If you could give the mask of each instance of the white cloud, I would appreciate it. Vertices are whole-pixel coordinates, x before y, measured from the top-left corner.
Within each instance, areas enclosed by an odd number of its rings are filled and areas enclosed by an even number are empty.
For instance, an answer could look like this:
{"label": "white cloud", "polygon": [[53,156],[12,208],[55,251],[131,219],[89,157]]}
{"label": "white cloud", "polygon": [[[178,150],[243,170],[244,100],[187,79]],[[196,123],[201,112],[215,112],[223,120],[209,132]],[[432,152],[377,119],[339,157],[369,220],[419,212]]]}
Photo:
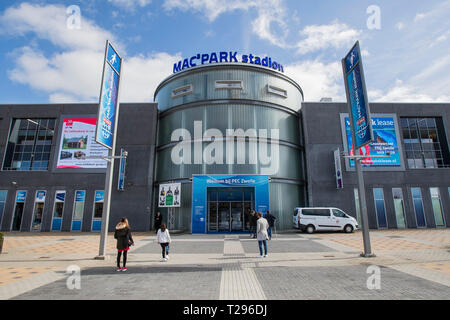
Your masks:
{"label": "white cloud", "polygon": [[10,79],[16,82],[28,85],[33,88],[47,92],[50,94],[69,95],[76,97],[81,101],[89,101],[98,96],[100,82],[102,70],[103,53],[94,51],[84,50],[67,51],[48,58],[35,48],[25,47],[20,50],[20,54],[16,57],[16,64],[14,68],[8,72]]}
{"label": "white cloud", "polygon": [[207,17],[210,22],[214,21],[218,16],[224,13],[233,11],[238,10],[247,10],[253,7],[257,6],[258,2],[262,1],[254,0],[249,1],[241,0],[231,0],[227,1],[215,0],[165,0],[163,6],[167,11],[171,11],[175,9],[185,11],[192,10],[196,12],[201,12]]}
{"label": "white cloud", "polygon": [[351,46],[358,38],[362,34],[361,30],[353,29],[343,23],[335,22],[328,25],[309,25],[299,32],[305,38],[297,43],[298,53],[304,54],[330,48],[338,49]]}
{"label": "white cloud", "polygon": [[368,94],[370,102],[404,102],[419,103],[442,102],[450,102],[450,96],[446,95],[441,95],[437,96],[428,94],[426,93],[420,88],[405,84],[401,80],[397,80],[394,86],[386,91],[380,90],[369,90]]}
{"label": "white cloud", "polygon": [[143,8],[144,7],[150,4],[152,0],[107,0],[114,5],[129,11],[133,11],[139,7]]}
{"label": "white cloud", "polygon": [[123,69],[122,82],[121,87],[120,100],[124,102],[148,102],[153,101],[154,92],[158,84],[164,79],[171,74],[173,68],[173,64],[181,59],[181,54],[171,55],[167,53],[156,53],[151,55],[142,55],[131,57],[124,62]]}
{"label": "white cloud", "polygon": [[450,0],[446,0],[441,2],[436,5],[430,10],[426,12],[421,12],[416,14],[414,20],[415,24],[416,23],[427,20],[431,21],[435,20],[435,18],[442,15],[443,14],[448,16],[448,12],[450,9]]}
{"label": "white cloud", "polygon": [[285,70],[286,74],[298,83],[301,87],[303,89],[305,101],[320,101],[321,98],[326,97],[331,97],[335,101],[345,101],[345,90],[343,84],[342,67],[339,62],[334,62],[327,64],[317,60],[309,60],[295,63],[286,66]]}
{"label": "white cloud", "polygon": [[399,30],[403,30],[405,26],[404,23],[400,22],[399,21],[396,25],[396,28]]}
{"label": "white cloud", "polygon": [[418,22],[425,19],[427,16],[427,15],[423,13],[420,13],[416,14],[416,15],[414,19],[414,22]]}
{"label": "white cloud", "polygon": [[[31,32],[37,35],[38,38],[47,40],[59,47],[67,49],[71,48],[86,49],[98,51],[104,51],[105,39],[116,40],[115,37],[109,32],[100,28],[92,22],[81,15],[81,29],[69,29],[67,26],[67,18],[66,7],[59,5],[51,5],[43,6],[26,3],[23,3],[18,6],[8,8],[0,18],[0,33],[7,33],[13,35],[23,35]],[[116,45],[120,48],[120,44],[116,41]]]}
{"label": "white cloud", "polygon": [[[286,9],[282,0],[229,0],[225,1],[221,0],[165,0],[163,6],[166,11],[178,10],[199,12],[205,15],[210,22],[214,21],[222,14],[239,10],[247,11],[252,10],[257,10],[257,16],[252,22],[252,30],[260,39],[267,40],[272,44],[282,47],[286,47],[284,40],[287,34],[288,28],[286,22]],[[274,26],[279,28],[281,31],[274,31]]]}
{"label": "white cloud", "polygon": [[[8,8],[0,19],[0,25],[8,24],[8,33],[14,35],[35,34],[42,40],[50,41],[57,47],[61,49],[52,55],[47,55],[40,50],[38,46],[39,41],[35,41],[33,45],[14,50],[11,54],[16,64],[8,71],[8,75],[11,80],[31,87],[49,94],[49,101],[53,103],[72,102],[98,102],[99,90],[104,58],[104,47],[106,39],[115,39],[110,34],[87,19],[83,19],[82,29],[76,35],[70,34],[74,30],[65,29],[65,7],[51,5],[45,6],[31,5],[26,3],[14,8]],[[156,53],[145,56],[127,57],[124,46],[119,44],[119,51],[125,55],[121,83],[121,100],[128,102],[153,101],[153,91],[158,83],[170,74],[174,62],[180,59],[180,55],[172,55],[165,53]],[[64,38],[68,33],[69,39]]]}

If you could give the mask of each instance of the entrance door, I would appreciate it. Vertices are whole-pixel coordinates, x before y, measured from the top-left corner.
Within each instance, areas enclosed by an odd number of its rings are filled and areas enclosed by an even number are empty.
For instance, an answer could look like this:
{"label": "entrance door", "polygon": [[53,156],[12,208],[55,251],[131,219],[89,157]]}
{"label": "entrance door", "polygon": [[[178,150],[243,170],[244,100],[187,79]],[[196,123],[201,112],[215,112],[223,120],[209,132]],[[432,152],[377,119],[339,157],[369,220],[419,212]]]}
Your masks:
{"label": "entrance door", "polygon": [[243,229],[243,203],[241,202],[231,202],[231,231],[242,231]]}
{"label": "entrance door", "polygon": [[218,231],[221,232],[229,232],[230,230],[230,209],[231,207],[230,202],[219,202],[218,205]]}
{"label": "entrance door", "polygon": [[208,204],[208,232],[241,232],[249,229],[249,220],[250,212],[254,207],[254,188],[208,188],[207,194]]}

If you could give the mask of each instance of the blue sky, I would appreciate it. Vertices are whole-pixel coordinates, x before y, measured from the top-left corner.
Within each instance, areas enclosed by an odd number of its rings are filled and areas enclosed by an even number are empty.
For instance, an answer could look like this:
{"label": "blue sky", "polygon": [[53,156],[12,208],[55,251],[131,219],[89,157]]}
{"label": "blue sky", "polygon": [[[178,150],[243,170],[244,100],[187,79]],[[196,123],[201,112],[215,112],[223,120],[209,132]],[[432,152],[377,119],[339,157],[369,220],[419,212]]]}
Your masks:
{"label": "blue sky", "polygon": [[[0,55],[3,66],[0,70],[0,103],[38,103],[97,102],[100,82],[105,40],[110,39],[125,58],[121,89],[121,102],[153,101],[153,93],[158,83],[171,74],[174,62],[194,54],[229,50],[244,54],[269,55],[284,65],[285,73],[300,84],[304,91],[306,101],[318,101],[323,97],[332,97],[334,101],[344,101],[345,97],[340,60],[356,41],[360,39],[370,101],[405,102],[425,102],[450,101],[450,0],[440,1],[344,1],[236,0],[97,0],[48,1],[30,0],[24,2],[3,0],[0,4]],[[66,11],[72,4],[80,8],[80,20],[73,20],[73,11]],[[75,21],[81,21],[80,28],[73,28]]]}

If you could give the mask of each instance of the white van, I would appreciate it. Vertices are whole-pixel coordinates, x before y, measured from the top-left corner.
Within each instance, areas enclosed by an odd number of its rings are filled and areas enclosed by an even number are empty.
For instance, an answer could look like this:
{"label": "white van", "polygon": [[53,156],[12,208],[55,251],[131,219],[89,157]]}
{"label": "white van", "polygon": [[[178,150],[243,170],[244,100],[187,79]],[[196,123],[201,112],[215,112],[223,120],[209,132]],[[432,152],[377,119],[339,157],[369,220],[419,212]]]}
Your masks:
{"label": "white van", "polygon": [[358,228],[358,223],[356,219],[350,216],[338,208],[295,208],[294,211],[293,222],[294,228],[300,229],[308,233],[312,233],[315,231],[343,231],[347,233],[351,233]]}

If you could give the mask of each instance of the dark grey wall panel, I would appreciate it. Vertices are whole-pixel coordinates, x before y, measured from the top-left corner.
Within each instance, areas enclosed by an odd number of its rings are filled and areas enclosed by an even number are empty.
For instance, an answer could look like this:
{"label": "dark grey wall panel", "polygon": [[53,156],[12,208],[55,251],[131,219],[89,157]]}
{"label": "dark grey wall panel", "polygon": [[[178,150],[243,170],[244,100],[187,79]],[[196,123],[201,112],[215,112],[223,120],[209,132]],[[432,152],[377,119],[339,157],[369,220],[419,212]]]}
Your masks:
{"label": "dark grey wall panel", "polygon": [[[157,119],[158,112],[155,104],[147,103],[122,103],[120,109],[116,154],[120,154],[120,148],[126,149],[129,153],[127,164],[127,173],[125,183],[125,191],[121,192],[117,191],[117,178],[119,166],[119,160],[115,161],[109,230],[113,231],[118,219],[125,215],[132,217],[134,231],[149,231],[153,177],[154,155]],[[3,219],[0,228],[5,231],[10,230],[16,190],[28,190],[27,198],[21,231],[29,231],[34,207],[34,198],[36,190],[46,190],[47,194],[41,231],[50,231],[51,227],[55,194],[56,190],[66,190],[66,196],[62,225],[62,231],[70,231],[71,228],[75,190],[86,190],[86,198],[82,226],[82,231],[91,231],[95,190],[104,190],[105,173],[89,173],[81,171],[73,173],[61,172],[55,172],[51,170],[53,163],[49,163],[49,171],[25,171],[21,172],[13,171],[0,171],[0,190],[9,190]],[[60,104],[58,105],[0,105],[0,157],[3,161],[10,123],[13,118],[53,118],[58,119],[57,128],[61,125],[59,121],[61,115],[91,115],[96,116],[98,104]],[[52,149],[51,160],[58,150],[56,134],[52,142]],[[16,187],[12,186],[12,181],[18,182]]]}
{"label": "dark grey wall panel", "polygon": [[[339,147],[343,151],[343,142],[339,117],[341,113],[349,113],[346,103],[319,103],[305,102],[302,106],[302,118],[305,141],[305,147],[309,202],[309,206],[336,206],[355,216],[355,205],[353,189],[357,187],[356,175],[354,171],[347,171],[343,165],[344,190],[336,190],[333,151]],[[373,194],[373,188],[383,188],[389,229],[397,226],[392,195],[392,188],[402,188],[403,192],[407,227],[416,228],[416,219],[410,191],[410,187],[421,187],[424,208],[428,227],[435,227],[434,217],[431,205],[430,187],[439,187],[441,192],[441,199],[445,215],[446,224],[450,227],[450,201],[447,187],[450,187],[450,168],[428,169],[410,169],[406,166],[405,171],[385,171],[381,168],[376,171],[364,171],[365,182],[370,228],[376,228],[377,224]],[[371,112],[376,114],[385,113],[396,114],[398,123],[401,117],[439,117],[443,119],[447,142],[450,141],[450,105],[437,103],[425,104],[401,103],[372,103]],[[402,132],[400,132],[399,143],[402,143]],[[407,157],[403,147],[403,157]]]}

